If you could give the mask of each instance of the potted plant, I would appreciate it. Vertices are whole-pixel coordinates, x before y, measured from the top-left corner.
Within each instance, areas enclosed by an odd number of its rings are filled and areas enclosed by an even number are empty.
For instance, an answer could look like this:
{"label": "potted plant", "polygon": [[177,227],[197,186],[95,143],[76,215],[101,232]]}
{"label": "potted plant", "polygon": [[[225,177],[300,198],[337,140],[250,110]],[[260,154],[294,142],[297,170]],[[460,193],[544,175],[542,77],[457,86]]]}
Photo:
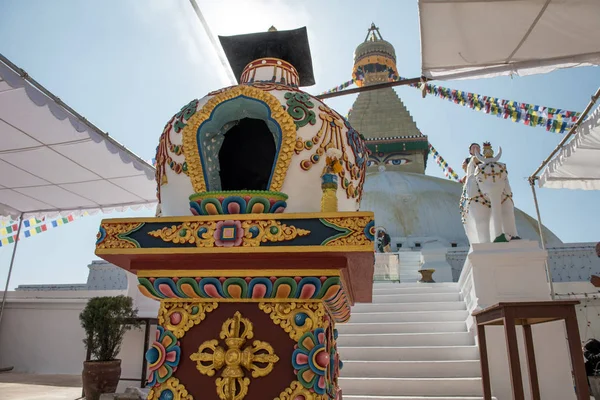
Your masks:
{"label": "potted plant", "polygon": [[91,360],[83,362],[82,381],[86,400],[98,400],[102,393],[115,393],[120,378],[121,370],[121,360],[117,359],[125,333],[135,327],[140,326],[136,319],[138,310],[133,308],[133,302],[131,297],[122,296],[98,297],[90,299],[80,315],[80,321],[87,337],[83,340]]}

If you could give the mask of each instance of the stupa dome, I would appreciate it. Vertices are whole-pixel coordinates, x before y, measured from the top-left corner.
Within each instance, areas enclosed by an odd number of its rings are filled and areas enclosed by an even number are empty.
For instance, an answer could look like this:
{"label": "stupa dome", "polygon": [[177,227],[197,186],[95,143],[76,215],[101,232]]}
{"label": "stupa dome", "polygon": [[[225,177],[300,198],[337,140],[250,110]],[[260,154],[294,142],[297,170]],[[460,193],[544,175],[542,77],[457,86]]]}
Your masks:
{"label": "stupa dome", "polygon": [[[459,205],[462,189],[461,184],[447,180],[416,173],[383,170],[367,173],[363,199],[360,208],[364,211],[373,211],[378,225],[382,226],[392,238],[398,239],[407,238],[407,242],[417,242],[422,244],[428,241],[438,241],[449,247],[454,244],[460,247],[469,245],[461,220]],[[521,238],[539,241],[537,222],[522,211],[515,209],[517,229]],[[545,239],[549,245],[561,244],[561,240],[545,227]],[[391,246],[395,250],[396,241]]]}
{"label": "stupa dome", "polygon": [[368,31],[365,41],[358,46],[355,51],[354,56],[353,78],[358,86],[381,83],[395,80],[398,76],[395,50],[392,44],[384,40],[375,24],[372,24]]}
{"label": "stupa dome", "polygon": [[222,38],[222,44],[240,84],[214,91],[201,99],[190,102],[168,122],[161,136],[156,158],[156,175],[161,216],[295,212],[321,212],[322,184],[321,175],[332,160],[336,160],[335,176],[327,175],[338,182],[336,191],[338,211],[358,211],[366,170],[368,151],[362,138],[341,115],[314,97],[298,88],[303,78],[312,85],[313,77],[306,28],[292,31],[276,31]]}

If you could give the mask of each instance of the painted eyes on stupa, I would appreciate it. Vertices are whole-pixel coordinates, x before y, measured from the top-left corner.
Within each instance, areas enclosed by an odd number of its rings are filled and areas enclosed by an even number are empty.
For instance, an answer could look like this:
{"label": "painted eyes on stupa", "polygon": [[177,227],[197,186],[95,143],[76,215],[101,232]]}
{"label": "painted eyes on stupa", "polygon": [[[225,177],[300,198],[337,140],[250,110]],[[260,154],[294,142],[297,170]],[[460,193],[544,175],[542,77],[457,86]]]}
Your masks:
{"label": "painted eyes on stupa", "polygon": [[367,167],[375,166],[379,165],[379,160],[368,159],[370,160],[367,161]]}
{"label": "painted eyes on stupa", "polygon": [[407,164],[411,162],[410,160],[404,158],[400,158],[398,159],[389,159],[385,161],[385,164],[388,165],[395,165],[395,166]]}

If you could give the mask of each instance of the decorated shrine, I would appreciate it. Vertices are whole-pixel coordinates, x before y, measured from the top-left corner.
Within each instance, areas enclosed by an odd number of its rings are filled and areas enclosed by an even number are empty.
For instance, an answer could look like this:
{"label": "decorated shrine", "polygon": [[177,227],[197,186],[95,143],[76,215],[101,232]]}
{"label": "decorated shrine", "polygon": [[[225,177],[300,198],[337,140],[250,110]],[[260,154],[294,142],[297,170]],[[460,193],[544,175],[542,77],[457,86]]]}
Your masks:
{"label": "decorated shrine", "polygon": [[101,222],[95,254],[137,275],[141,293],[160,302],[156,340],[145,356],[150,366],[150,400],[265,400],[321,400],[342,398],[337,381],[342,364],[336,348],[336,324],[348,321],[353,303],[372,301],[374,220],[372,212],[359,212],[369,152],[361,135],[339,113],[297,87],[315,84],[306,28],[280,32],[273,28],[267,32],[219,38],[240,85],[216,90],[201,99],[189,102],[167,123],[160,138],[156,158],[156,177],[159,205],[156,218],[107,219]]}

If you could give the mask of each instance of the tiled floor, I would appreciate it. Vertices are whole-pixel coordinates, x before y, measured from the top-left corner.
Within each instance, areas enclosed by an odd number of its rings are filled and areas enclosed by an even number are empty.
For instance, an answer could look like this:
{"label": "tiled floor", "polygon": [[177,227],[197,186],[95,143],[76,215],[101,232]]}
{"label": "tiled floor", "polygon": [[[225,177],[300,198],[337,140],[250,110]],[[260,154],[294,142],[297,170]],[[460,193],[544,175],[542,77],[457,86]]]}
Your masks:
{"label": "tiled floor", "polygon": [[38,375],[9,372],[5,373],[0,373],[0,400],[74,400],[81,397],[81,377],[74,375]]}

